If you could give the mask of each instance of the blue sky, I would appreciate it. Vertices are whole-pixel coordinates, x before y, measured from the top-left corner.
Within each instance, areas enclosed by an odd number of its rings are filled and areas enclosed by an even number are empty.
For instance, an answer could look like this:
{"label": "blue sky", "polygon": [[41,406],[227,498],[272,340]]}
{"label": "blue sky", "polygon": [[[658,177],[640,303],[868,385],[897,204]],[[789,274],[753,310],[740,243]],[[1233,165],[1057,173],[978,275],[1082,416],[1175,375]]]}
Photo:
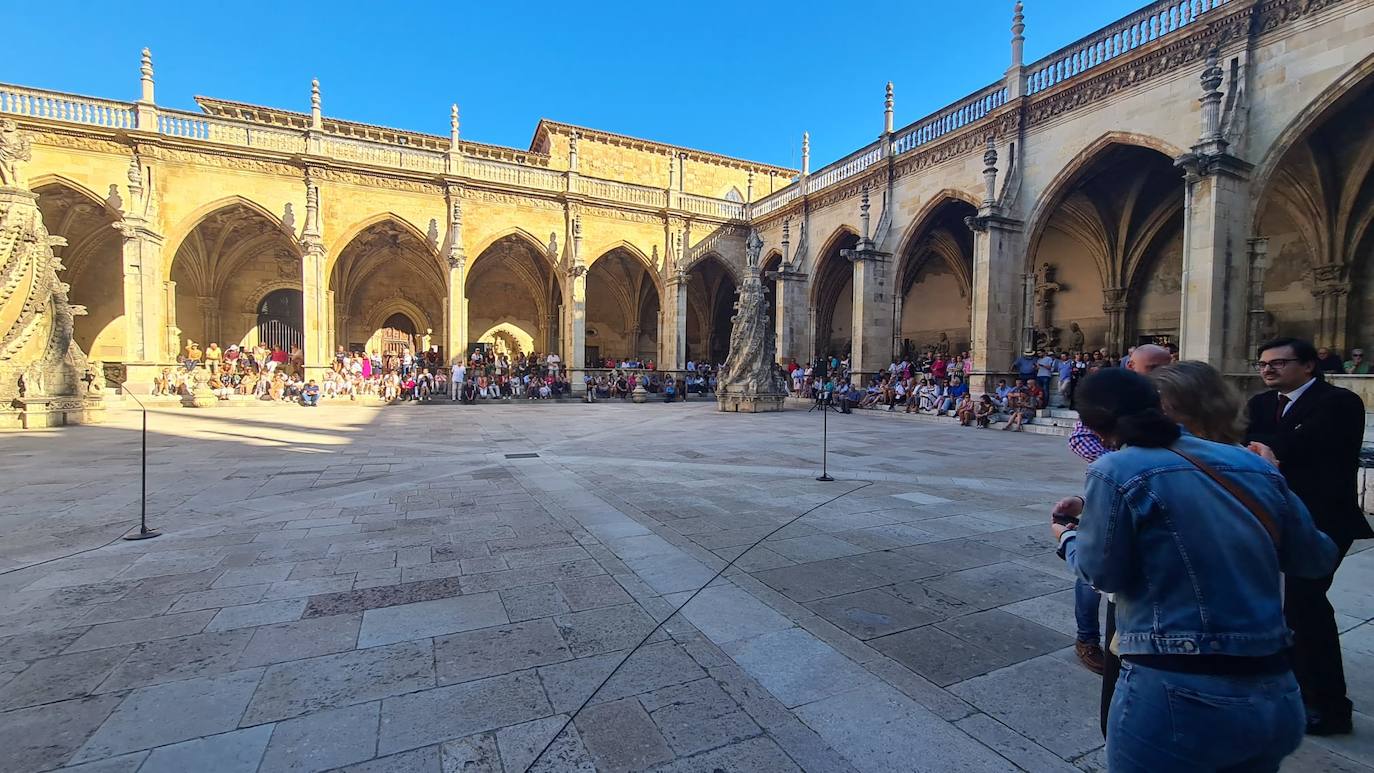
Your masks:
{"label": "blue sky", "polygon": [[[787,166],[799,166],[800,132],[811,131],[813,169],[870,142],[882,129],[883,89],[889,79],[896,84],[896,124],[907,124],[998,79],[1008,65],[1012,0],[857,2],[520,2],[301,3],[139,2],[102,3],[55,1],[22,4],[12,28],[47,33],[7,35],[0,81],[117,99],[137,99],[139,49],[153,49],[159,105],[194,110],[195,94],[307,112],[311,77],[321,78],[325,115],[447,135],[449,103],[460,103],[465,138],[525,148],[540,117]],[[1143,0],[1026,0],[1028,63],[1144,5]]]}

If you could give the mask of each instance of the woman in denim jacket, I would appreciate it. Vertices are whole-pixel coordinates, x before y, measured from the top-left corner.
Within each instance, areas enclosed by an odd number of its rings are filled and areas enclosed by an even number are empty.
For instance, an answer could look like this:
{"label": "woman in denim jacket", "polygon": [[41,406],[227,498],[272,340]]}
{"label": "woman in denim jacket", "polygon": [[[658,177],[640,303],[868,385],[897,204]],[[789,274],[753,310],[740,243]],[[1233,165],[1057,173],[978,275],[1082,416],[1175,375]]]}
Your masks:
{"label": "woman in denim jacket", "polygon": [[[1203,440],[1184,431],[1161,411],[1159,396],[1146,378],[1124,369],[1105,369],[1085,379],[1077,392],[1081,421],[1117,450],[1089,466],[1084,501],[1067,515],[1090,514],[1079,527],[1057,525],[1063,556],[1095,589],[1116,594],[1117,630],[1112,646],[1123,662],[1110,708],[1107,735],[1108,768],[1115,773],[1170,771],[1277,771],[1281,760],[1297,748],[1304,733],[1304,707],[1285,652],[1292,640],[1282,613],[1280,572],[1312,577],[1328,573],[1337,556],[1334,544],[1314,526],[1307,510],[1272,464],[1240,447]],[[1261,512],[1256,514],[1197,462],[1245,492]],[[1276,533],[1272,536],[1260,517],[1268,518]]]}

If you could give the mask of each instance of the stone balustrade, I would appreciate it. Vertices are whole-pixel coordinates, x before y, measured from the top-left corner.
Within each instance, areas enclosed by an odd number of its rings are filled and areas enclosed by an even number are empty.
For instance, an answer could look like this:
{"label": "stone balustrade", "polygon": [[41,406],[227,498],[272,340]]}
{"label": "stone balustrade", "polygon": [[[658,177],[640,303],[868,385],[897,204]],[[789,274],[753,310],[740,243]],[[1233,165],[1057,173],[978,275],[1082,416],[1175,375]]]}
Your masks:
{"label": "stone balustrade", "polygon": [[1027,68],[1027,94],[1035,94],[1069,80],[1109,60],[1173,33],[1211,11],[1228,4],[1232,0],[1164,0],[1152,4],[1118,22],[1089,35],[1039,60]]}
{"label": "stone balustrade", "polygon": [[1002,82],[997,82],[935,113],[895,132],[892,142],[892,152],[894,156],[903,154],[981,120],[1007,101],[1007,90]]}
{"label": "stone balustrade", "polygon": [[137,128],[133,104],[27,88],[8,84],[0,84],[0,113],[10,114],[97,126],[124,129]]}
{"label": "stone balustrade", "polygon": [[547,158],[532,158],[530,163],[490,157],[497,147],[460,144],[459,169],[449,170],[446,151],[383,141],[320,133],[317,149],[311,150],[311,132],[157,107],[155,127],[139,127],[137,103],[124,103],[0,83],[0,113],[113,129],[153,131],[165,137],[294,154],[315,154],[349,163],[434,174],[454,173],[472,180],[549,192],[574,192],[590,198],[659,209],[678,209],[704,217],[737,220],[745,218],[745,204],[677,191],[671,198],[668,190],[604,179],[578,176],[574,184],[567,173],[547,169]]}

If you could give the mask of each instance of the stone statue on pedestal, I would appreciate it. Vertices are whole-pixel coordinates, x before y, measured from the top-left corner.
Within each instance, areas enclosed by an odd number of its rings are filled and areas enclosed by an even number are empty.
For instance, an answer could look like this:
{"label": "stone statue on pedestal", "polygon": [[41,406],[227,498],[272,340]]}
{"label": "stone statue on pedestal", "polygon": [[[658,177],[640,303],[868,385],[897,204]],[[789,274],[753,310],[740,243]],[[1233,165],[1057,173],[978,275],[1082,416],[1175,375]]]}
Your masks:
{"label": "stone statue on pedestal", "polygon": [[751,231],[746,246],[746,274],[738,293],[728,356],[718,380],[717,391],[718,406],[721,411],[742,412],[769,412],[782,410],[787,391],[786,378],[776,361],[774,332],[769,322],[768,305],[760,277],[759,257],[763,243],[757,232]]}

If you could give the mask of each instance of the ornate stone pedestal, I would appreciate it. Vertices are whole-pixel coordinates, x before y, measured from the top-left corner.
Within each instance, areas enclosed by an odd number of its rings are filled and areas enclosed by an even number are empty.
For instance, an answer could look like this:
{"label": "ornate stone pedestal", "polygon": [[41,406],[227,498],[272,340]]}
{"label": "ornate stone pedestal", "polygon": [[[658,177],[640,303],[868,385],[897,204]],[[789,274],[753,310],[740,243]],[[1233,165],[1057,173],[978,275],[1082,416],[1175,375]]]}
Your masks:
{"label": "ornate stone pedestal", "polygon": [[54,396],[52,397],[19,397],[15,402],[17,409],[17,426],[24,429],[44,428],[80,424],[98,423],[103,421],[105,409],[101,400],[97,398],[74,396]]}
{"label": "ornate stone pedestal", "polygon": [[636,385],[635,389],[631,392],[631,398],[634,403],[641,404],[645,403],[648,398],[648,393],[641,383]]}
{"label": "ornate stone pedestal", "polygon": [[723,393],[718,395],[718,409],[723,412],[746,412],[751,413],[784,411],[785,394],[776,394],[754,395],[738,393]]}
{"label": "ornate stone pedestal", "polygon": [[767,304],[760,279],[759,258],[763,240],[752,231],[746,244],[747,272],[739,290],[730,343],[730,351],[717,383],[716,395],[719,410],[723,412],[778,412],[783,410],[787,391],[786,376],[775,360],[775,335],[769,324]]}
{"label": "ornate stone pedestal", "polygon": [[203,368],[196,368],[191,374],[192,384],[188,394],[182,397],[182,404],[186,407],[204,408],[216,406],[219,400],[207,385],[208,375]]}

